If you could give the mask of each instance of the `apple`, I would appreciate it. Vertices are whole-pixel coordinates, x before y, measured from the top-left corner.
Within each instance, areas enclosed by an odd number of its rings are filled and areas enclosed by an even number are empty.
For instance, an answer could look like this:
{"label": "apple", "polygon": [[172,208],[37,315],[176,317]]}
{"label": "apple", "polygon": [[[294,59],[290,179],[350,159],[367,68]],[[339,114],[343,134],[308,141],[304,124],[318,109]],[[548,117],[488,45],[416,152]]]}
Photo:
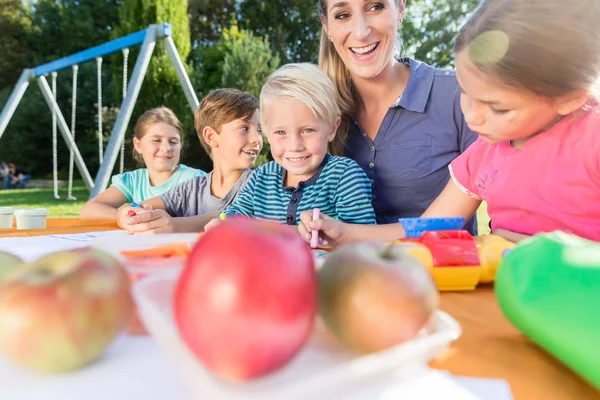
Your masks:
{"label": "apple", "polygon": [[389,348],[415,337],[427,323],[438,304],[438,291],[429,273],[424,265],[399,247],[379,242],[366,241],[345,245],[330,253],[318,274],[319,288],[319,314],[329,331],[345,346],[356,351],[367,353],[375,352]]}
{"label": "apple", "polygon": [[312,253],[294,228],[276,223],[243,218],[232,218],[210,230],[194,246],[176,286],[173,307],[176,325],[182,339],[202,364],[216,376],[229,381],[245,381],[273,372],[288,363],[301,349],[311,333],[317,310],[317,281]]}
{"label": "apple", "polygon": [[23,262],[20,258],[13,254],[0,251],[0,283],[14,270],[19,266],[23,264]]}
{"label": "apple", "polygon": [[73,250],[57,252],[43,257],[14,271],[0,286],[0,353],[16,364],[33,371],[48,373],[57,373],[77,369],[97,359],[128,323],[132,313],[133,303],[130,293],[129,277],[121,263],[105,252],[90,247]]}

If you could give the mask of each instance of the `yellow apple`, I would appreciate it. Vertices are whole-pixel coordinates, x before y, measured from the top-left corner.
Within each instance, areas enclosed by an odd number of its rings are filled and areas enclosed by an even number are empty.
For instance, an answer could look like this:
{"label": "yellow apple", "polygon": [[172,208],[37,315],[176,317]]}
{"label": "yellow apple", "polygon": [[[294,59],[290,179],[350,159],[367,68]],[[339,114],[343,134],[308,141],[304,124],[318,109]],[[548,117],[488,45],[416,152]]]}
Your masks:
{"label": "yellow apple", "polygon": [[20,258],[13,254],[0,251],[0,284],[4,280],[11,271],[15,270],[16,267],[20,266],[24,262]]}
{"label": "yellow apple", "polygon": [[130,279],[123,266],[115,258],[97,249],[84,248],[50,254],[20,268],[9,275],[0,287],[0,353],[16,364],[30,370],[47,373],[56,373],[77,369],[97,359],[115,338],[127,325],[132,315],[133,303],[130,293]]}

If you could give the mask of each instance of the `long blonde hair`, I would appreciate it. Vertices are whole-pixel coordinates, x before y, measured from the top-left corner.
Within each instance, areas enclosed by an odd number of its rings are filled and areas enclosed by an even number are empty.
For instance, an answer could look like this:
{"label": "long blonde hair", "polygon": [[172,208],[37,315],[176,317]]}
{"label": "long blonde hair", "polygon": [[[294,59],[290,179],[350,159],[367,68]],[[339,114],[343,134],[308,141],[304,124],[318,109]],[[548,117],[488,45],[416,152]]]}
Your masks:
{"label": "long blonde hair", "polygon": [[[319,66],[330,78],[335,84],[338,99],[338,103],[342,114],[342,120],[337,132],[336,154],[342,154],[345,142],[349,129],[352,116],[356,113],[357,103],[354,91],[352,87],[350,72],[337,52],[332,42],[330,41],[324,28],[322,27],[321,32],[319,58]],[[327,17],[327,0],[319,0],[319,14],[322,21],[325,21]],[[401,40],[398,34],[396,40],[396,49],[399,54],[401,44]],[[402,0],[394,0],[397,4],[401,4]]]}

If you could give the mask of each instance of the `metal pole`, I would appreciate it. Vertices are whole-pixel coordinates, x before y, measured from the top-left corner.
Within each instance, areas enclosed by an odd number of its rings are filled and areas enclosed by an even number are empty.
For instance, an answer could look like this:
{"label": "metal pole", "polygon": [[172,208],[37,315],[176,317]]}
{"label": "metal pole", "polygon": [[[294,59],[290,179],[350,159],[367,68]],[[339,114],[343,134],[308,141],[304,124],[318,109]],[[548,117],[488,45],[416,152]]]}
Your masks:
{"label": "metal pole", "polygon": [[111,136],[98,172],[96,178],[95,183],[90,195],[90,199],[102,192],[106,187],[115,164],[122,142],[124,138],[126,129],[131,117],[133,109],[141,88],[142,82],[148,67],[156,42],[156,33],[157,25],[150,25],[148,29],[131,77],[126,96],[122,103],[121,108],[112,131]]}
{"label": "metal pole", "polygon": [[165,46],[170,59],[185,95],[188,102],[194,112],[199,105],[199,102],[186,71],[182,61],[177,51],[175,44],[170,36],[166,36],[164,39]]}
{"label": "metal pole", "polygon": [[0,115],[0,138],[1,138],[6,128],[25,92],[29,84],[29,80],[33,77],[33,69],[25,69],[22,73]]}
{"label": "metal pole", "polygon": [[73,151],[75,162],[82,177],[89,191],[92,191],[94,185],[91,176],[75,143],[71,133],[62,113],[54,98],[51,90],[44,76],[40,76],[38,79],[38,84],[45,99],[51,111],[56,112],[58,127],[70,151]]}

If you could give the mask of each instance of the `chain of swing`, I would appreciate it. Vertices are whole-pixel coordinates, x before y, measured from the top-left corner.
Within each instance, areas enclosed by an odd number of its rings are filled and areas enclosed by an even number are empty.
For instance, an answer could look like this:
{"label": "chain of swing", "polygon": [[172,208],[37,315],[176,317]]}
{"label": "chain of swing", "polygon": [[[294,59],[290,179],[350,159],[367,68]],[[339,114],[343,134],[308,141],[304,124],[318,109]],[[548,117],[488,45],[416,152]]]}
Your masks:
{"label": "chain of swing", "polygon": [[[102,57],[96,57],[97,73],[97,120],[98,152],[99,162],[102,163],[103,159],[103,123],[102,90]],[[56,200],[60,199],[58,192],[58,163],[57,140],[57,113],[53,107],[52,114],[52,144],[53,166],[53,184],[54,192],[53,196]],[[79,65],[72,65],[71,123],[70,130],[74,143],[75,141],[77,101],[77,88]],[[125,99],[127,91],[128,63],[129,49],[126,48],[122,50],[123,58],[122,99]],[[77,200],[72,194],[73,181],[74,153],[71,148],[70,153],[68,183],[68,192],[66,200]],[[51,72],[52,84],[52,92],[55,102],[57,99],[57,72]],[[120,165],[119,171],[123,174],[124,168],[125,139],[121,144]]]}

